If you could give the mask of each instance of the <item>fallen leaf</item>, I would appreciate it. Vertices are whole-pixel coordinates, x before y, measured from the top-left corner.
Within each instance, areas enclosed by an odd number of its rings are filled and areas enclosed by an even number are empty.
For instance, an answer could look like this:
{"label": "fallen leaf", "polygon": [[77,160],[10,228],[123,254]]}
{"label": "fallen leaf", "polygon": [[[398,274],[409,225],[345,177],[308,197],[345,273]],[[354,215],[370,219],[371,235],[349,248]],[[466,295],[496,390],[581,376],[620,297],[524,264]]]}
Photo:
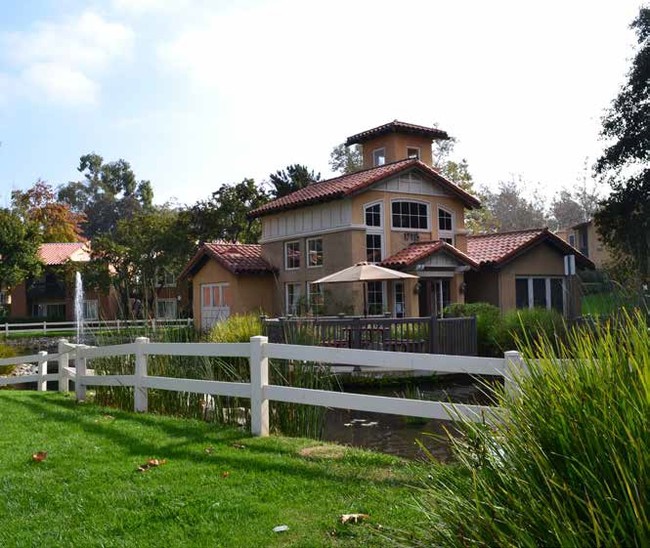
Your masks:
{"label": "fallen leaf", "polygon": [[206,454],[212,454],[214,452],[214,448],[212,447],[208,447],[204,449],[204,450]]}
{"label": "fallen leaf", "polygon": [[245,449],[246,447],[245,445],[237,443],[233,443],[232,445],[231,443],[231,447],[239,449]]}
{"label": "fallen leaf", "polygon": [[369,518],[369,514],[356,513],[351,514],[345,514],[341,515],[340,520],[342,524],[351,523],[358,523],[364,520]]}
{"label": "fallen leaf", "polygon": [[224,478],[225,478],[229,477],[230,473],[231,472],[224,471],[226,472],[222,472],[221,476]]}
{"label": "fallen leaf", "polygon": [[136,470],[139,472],[145,472],[152,468],[157,467],[163,465],[167,463],[167,459],[149,459],[145,464],[138,466]]}
{"label": "fallen leaf", "polygon": [[43,451],[39,451],[39,452],[33,454],[32,456],[32,460],[36,462],[41,462],[47,458],[47,452]]}

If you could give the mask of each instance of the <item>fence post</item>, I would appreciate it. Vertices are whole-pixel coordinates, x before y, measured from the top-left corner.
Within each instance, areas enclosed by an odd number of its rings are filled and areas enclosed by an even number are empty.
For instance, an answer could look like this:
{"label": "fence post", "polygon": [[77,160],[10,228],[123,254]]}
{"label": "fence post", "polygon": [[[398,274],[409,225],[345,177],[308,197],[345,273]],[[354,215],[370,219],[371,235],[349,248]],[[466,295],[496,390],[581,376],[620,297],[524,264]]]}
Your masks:
{"label": "fence post", "polygon": [[516,397],[519,393],[518,379],[526,373],[526,367],[523,359],[518,351],[506,351],[504,354],[505,363],[504,378],[504,388],[507,395],[511,397]]}
{"label": "fence post", "polygon": [[59,339],[58,346],[58,351],[59,355],[58,362],[58,388],[59,392],[69,392],[69,380],[66,369],[69,365],[69,353],[70,349],[67,339]]}
{"label": "fence post", "polygon": [[5,326],[5,336],[8,337],[9,333],[9,325],[6,321]]}
{"label": "fence post", "polygon": [[143,381],[147,374],[147,356],[144,351],[144,345],[150,342],[149,337],[139,337],[135,339],[136,346],[135,359],[134,394],[134,410],[137,412],[147,412],[148,408],[148,389],[143,385]]}
{"label": "fence post", "polygon": [[352,318],[352,322],[350,328],[350,348],[355,349],[362,349],[362,341],[361,320],[358,316],[354,318]]}
{"label": "fence post", "polygon": [[255,336],[250,338],[250,368],[251,390],[251,431],[254,436],[258,436],[265,437],[269,435],[269,402],[265,394],[269,379],[268,358],[266,354],[266,346],[268,343],[268,337],[260,336]]}
{"label": "fence post", "polygon": [[45,351],[39,351],[38,354],[40,356],[37,362],[37,373],[39,377],[37,384],[37,391],[46,391],[47,385],[47,381],[43,379],[46,374],[47,376],[47,370],[48,366],[46,357],[48,353]]}
{"label": "fence post", "polygon": [[47,323],[45,320],[43,323],[43,333],[46,334],[47,334]]}
{"label": "fence post", "polygon": [[437,353],[439,347],[438,340],[438,321],[434,313],[429,317],[429,353],[433,354]]}
{"label": "fence post", "polygon": [[76,348],[75,365],[75,392],[77,401],[84,401],[86,397],[86,388],[85,381],[83,378],[87,373],[87,362],[84,350],[85,350],[85,346],[79,346]]}

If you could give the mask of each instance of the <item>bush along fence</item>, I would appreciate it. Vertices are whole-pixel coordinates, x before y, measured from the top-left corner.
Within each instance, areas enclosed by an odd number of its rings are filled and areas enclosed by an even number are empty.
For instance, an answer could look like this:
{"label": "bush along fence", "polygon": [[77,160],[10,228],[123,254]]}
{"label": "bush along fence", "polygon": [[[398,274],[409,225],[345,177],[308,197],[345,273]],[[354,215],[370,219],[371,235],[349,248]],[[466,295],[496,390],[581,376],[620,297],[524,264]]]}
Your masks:
{"label": "bush along fence", "polygon": [[[506,352],[504,358],[482,358],[470,356],[437,355],[278,344],[269,342],[267,337],[255,336],[247,343],[153,343],[143,337],[136,339],[134,343],[101,347],[76,345],[60,340],[57,354],[40,353],[35,355],[1,359],[0,366],[33,362],[38,363],[38,371],[32,375],[13,378],[8,377],[0,378],[0,386],[13,384],[36,383],[39,390],[45,390],[47,381],[58,381],[58,391],[67,392],[70,388],[70,381],[74,382],[77,400],[84,401],[88,387],[112,386],[132,387],[135,412],[148,411],[148,390],[153,389],[213,396],[230,396],[250,399],[252,434],[259,436],[269,435],[269,401],[274,401],[443,420],[451,420],[465,417],[473,421],[490,423],[499,419],[500,409],[495,407],[348,393],[269,384],[269,359],[289,360],[300,363],[335,364],[383,369],[402,369],[435,373],[461,373],[475,375],[494,375],[503,377],[506,389],[516,394],[515,380],[524,369],[524,363],[517,351]],[[250,382],[234,382],[155,376],[148,376],[147,365],[148,357],[157,355],[176,356],[206,356],[247,358],[250,365]],[[97,374],[89,367],[94,359],[119,356],[134,363],[133,373],[116,375]],[[58,374],[48,374],[48,362],[58,361]]]}
{"label": "bush along fence", "polygon": [[362,317],[286,318],[270,319],[262,318],[265,333],[271,342],[315,345],[342,348],[382,350],[386,351],[475,356],[477,352],[477,323],[475,317],[442,318],[432,317],[412,318],[372,318]]}

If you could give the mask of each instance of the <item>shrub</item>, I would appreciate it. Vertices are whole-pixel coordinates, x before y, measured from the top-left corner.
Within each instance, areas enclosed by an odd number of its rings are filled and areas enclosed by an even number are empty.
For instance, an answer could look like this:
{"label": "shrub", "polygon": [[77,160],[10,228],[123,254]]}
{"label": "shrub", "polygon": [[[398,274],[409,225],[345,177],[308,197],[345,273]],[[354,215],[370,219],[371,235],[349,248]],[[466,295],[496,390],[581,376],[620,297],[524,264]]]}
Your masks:
{"label": "shrub", "polygon": [[543,335],[535,345],[529,343],[520,348],[530,374],[516,377],[520,391],[516,396],[499,390],[497,403],[504,408],[502,420],[489,427],[483,424],[460,422],[466,435],[463,442],[452,438],[462,474],[444,477],[434,470],[429,490],[420,495],[428,518],[429,544],[451,546],[650,546],[648,471],[650,467],[650,437],[647,432],[650,409],[650,335],[640,313],[620,326],[600,325],[593,331],[572,331],[557,353],[555,343]]}
{"label": "shrub", "polygon": [[[4,358],[8,358],[16,356],[16,352],[14,348],[8,345],[0,343],[0,359]],[[9,366],[0,366],[0,375],[6,375],[12,372],[14,368],[13,364]]]}
{"label": "shrub", "polygon": [[476,316],[477,322],[478,354],[481,356],[496,356],[500,354],[500,348],[497,343],[497,336],[499,332],[502,320],[499,307],[483,302],[476,303],[452,304],[445,308],[445,316],[450,317],[469,317]]}
{"label": "shrub", "polygon": [[547,339],[557,345],[564,339],[566,331],[563,317],[557,311],[539,308],[523,309],[511,310],[505,313],[496,335],[496,343],[500,353],[517,348],[519,343],[534,343],[542,339]]}
{"label": "shrub", "polygon": [[209,332],[206,338],[208,342],[249,342],[250,338],[262,334],[262,325],[259,315],[248,314],[246,315],[235,315],[231,316],[224,321],[216,323]]}

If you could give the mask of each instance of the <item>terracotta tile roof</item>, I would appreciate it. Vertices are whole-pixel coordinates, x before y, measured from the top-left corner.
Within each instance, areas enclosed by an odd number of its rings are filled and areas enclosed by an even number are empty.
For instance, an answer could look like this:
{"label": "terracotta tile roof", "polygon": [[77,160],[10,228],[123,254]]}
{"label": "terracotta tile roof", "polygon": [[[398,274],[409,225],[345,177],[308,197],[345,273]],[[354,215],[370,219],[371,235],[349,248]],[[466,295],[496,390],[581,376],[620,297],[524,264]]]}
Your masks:
{"label": "terracotta tile roof", "polygon": [[430,241],[413,243],[389,257],[383,260],[380,264],[385,267],[392,268],[402,268],[410,266],[427,257],[433,254],[441,252],[447,252],[466,264],[474,268],[480,267],[475,260],[453,246],[443,241]]}
{"label": "terracotta tile roof", "polygon": [[76,242],[74,243],[46,243],[41,245],[39,249],[39,255],[42,262],[46,265],[60,265],[67,261],[80,262],[86,262],[90,260],[90,250],[88,244],[83,242]]}
{"label": "terracotta tile roof", "polygon": [[416,159],[406,159],[327,180],[312,183],[299,190],[270,202],[250,212],[248,217],[253,218],[284,210],[294,209],[308,205],[343,198],[359,192],[384,179],[394,176],[403,171],[415,168],[432,178],[444,188],[456,196],[469,208],[475,208],[480,207],[480,202],[475,198],[447,179],[431,167]]}
{"label": "terracotta tile roof", "polygon": [[559,237],[545,228],[469,236],[467,240],[467,253],[482,266],[490,264],[500,266],[517,257],[531,247],[545,240],[565,254],[572,254],[576,256],[576,260],[579,264],[588,268],[594,268],[593,262]]}
{"label": "terracotta tile roof", "polygon": [[370,139],[389,133],[409,133],[429,137],[432,139],[449,139],[448,133],[439,129],[402,122],[395,120],[388,123],[369,130],[364,131],[350,137],[349,136],[344,145],[349,146],[353,144],[360,144]]}
{"label": "terracotta tile roof", "polygon": [[213,259],[226,269],[235,275],[240,274],[264,274],[278,271],[262,257],[260,244],[245,244],[237,242],[226,242],[220,241],[218,242],[204,243],[185,267],[179,277],[182,278],[198,270],[204,263],[207,257]]}

